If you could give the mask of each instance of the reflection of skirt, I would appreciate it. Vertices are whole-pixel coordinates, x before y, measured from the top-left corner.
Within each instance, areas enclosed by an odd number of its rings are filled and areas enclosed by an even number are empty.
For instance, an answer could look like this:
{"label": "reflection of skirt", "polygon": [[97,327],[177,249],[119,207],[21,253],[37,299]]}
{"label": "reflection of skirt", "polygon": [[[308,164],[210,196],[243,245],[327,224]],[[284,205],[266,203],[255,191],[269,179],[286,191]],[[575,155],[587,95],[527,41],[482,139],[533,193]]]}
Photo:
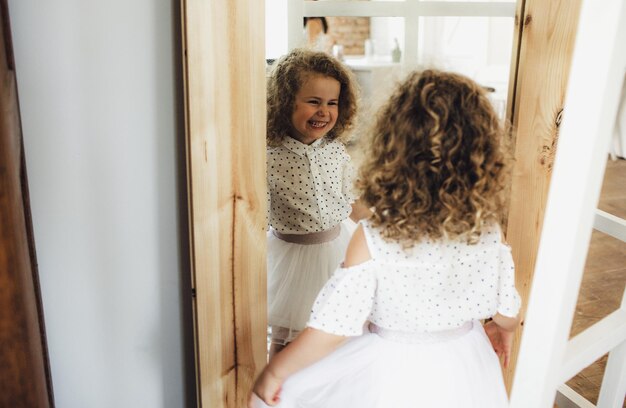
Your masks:
{"label": "reflection of skirt", "polygon": [[272,337],[279,340],[290,341],[304,328],[309,318],[312,305],[319,291],[344,259],[346,249],[351,236],[350,226],[351,220],[346,220],[341,225],[341,232],[334,240],[318,244],[305,245],[286,242],[278,238],[270,231],[267,235],[268,295],[268,318],[270,326],[288,329],[281,332],[282,336],[275,331]]}
{"label": "reflection of skirt", "polygon": [[[452,339],[446,338],[436,342],[414,343],[382,337],[378,334],[370,333],[352,339],[323,359],[289,377],[283,385],[277,408],[505,408],[508,403],[499,362],[480,323],[475,322],[468,332]],[[256,403],[255,408],[268,407],[255,397]]]}

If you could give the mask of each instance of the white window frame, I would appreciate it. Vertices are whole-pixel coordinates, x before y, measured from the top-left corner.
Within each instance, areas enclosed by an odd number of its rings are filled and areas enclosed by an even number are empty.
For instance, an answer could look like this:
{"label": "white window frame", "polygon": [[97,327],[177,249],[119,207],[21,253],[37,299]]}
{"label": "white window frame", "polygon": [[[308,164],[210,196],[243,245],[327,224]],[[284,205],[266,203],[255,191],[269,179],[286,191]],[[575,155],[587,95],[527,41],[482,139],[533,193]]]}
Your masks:
{"label": "white window frame", "polygon": [[436,1],[407,0],[401,1],[381,1],[347,0],[325,1],[297,0],[288,0],[288,46],[290,50],[300,45],[302,40],[302,23],[304,17],[325,16],[332,17],[336,16],[353,17],[401,17],[405,19],[403,62],[408,66],[416,66],[418,62],[419,18],[427,16],[450,17],[458,16],[475,17],[515,17],[516,7],[516,2],[458,2]]}

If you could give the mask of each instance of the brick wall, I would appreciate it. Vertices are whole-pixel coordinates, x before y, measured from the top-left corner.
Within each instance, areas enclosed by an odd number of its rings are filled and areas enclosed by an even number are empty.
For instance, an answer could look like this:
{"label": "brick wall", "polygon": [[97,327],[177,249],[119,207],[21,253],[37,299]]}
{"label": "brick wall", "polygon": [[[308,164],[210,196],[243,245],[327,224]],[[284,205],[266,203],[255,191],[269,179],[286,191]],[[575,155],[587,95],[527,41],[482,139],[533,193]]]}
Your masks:
{"label": "brick wall", "polygon": [[364,41],[370,37],[370,17],[327,17],[327,21],[329,26],[328,35],[332,36],[337,44],[344,45],[344,55],[364,55]]}

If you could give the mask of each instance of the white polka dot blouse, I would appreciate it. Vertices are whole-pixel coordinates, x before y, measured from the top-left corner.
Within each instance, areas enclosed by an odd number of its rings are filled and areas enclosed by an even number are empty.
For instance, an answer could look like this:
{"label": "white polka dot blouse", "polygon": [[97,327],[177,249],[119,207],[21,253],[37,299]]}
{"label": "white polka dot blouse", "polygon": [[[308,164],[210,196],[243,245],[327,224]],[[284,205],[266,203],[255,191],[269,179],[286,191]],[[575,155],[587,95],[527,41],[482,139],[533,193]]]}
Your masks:
{"label": "white polka dot blouse", "polygon": [[362,221],[371,259],[364,263],[348,268],[339,268],[320,292],[314,304],[308,326],[337,335],[349,336],[360,335],[365,321],[369,321],[383,328],[405,332],[430,332],[458,328],[468,321],[492,317],[496,312],[513,318],[519,312],[521,301],[515,286],[514,267],[510,248],[501,241],[500,227],[496,225],[485,228],[478,243],[470,245],[460,239],[434,242],[425,238],[409,250],[405,250],[397,243],[384,241],[376,229],[370,227],[366,221]]}
{"label": "white polka dot blouse", "polygon": [[282,145],[278,147],[267,147],[268,224],[279,232],[289,234],[300,234],[324,231],[333,228],[347,218],[351,211],[351,205],[355,200],[353,189],[354,172],[349,155],[341,142],[320,139],[308,146],[290,137],[286,137]]}

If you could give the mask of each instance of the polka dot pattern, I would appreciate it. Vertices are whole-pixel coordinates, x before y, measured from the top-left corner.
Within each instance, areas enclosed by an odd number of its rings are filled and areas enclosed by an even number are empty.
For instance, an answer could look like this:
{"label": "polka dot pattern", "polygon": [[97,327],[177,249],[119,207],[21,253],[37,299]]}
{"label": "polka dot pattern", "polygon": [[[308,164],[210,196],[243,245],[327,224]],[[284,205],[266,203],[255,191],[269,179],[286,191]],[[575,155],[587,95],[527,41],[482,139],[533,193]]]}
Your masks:
{"label": "polka dot pattern", "polygon": [[313,311],[307,326],[338,335],[347,336],[353,336],[362,334],[363,325],[370,314],[376,298],[375,294],[377,285],[375,273],[368,267],[369,262],[349,268],[339,268],[320,292],[313,306]]}
{"label": "polka dot pattern", "polygon": [[355,200],[353,189],[354,171],[348,154],[342,142],[320,139],[309,145],[303,144],[288,136],[280,147],[267,147],[268,224],[278,232],[290,234],[298,234],[324,231],[336,226],[348,217],[351,211],[351,205]]}
{"label": "polka dot pattern", "polygon": [[317,297],[308,326],[334,334],[348,336],[361,334],[364,322],[368,320],[383,328],[406,332],[424,332],[455,329],[472,320],[492,317],[496,312],[512,317],[518,314],[521,302],[515,286],[514,268],[510,248],[502,243],[500,229],[496,224],[486,228],[477,244],[470,245],[461,240],[433,241],[424,239],[407,251],[398,244],[384,241],[376,229],[372,228],[366,222],[362,223],[372,259],[352,268],[339,268]]}

